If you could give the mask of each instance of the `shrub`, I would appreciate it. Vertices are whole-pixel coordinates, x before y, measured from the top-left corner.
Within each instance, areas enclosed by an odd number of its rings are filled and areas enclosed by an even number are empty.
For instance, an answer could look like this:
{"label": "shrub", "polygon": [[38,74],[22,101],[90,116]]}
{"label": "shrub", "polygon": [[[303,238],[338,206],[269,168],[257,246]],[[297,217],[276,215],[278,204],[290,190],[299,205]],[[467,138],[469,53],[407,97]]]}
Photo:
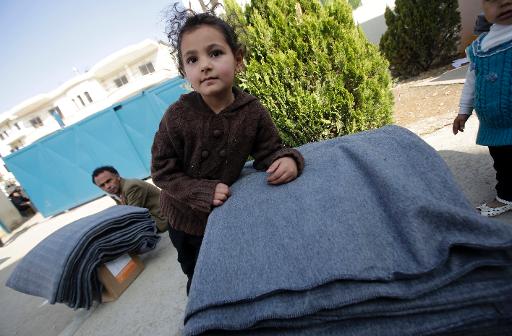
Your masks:
{"label": "shrub", "polygon": [[380,47],[383,53],[389,61],[392,74],[398,77],[410,77],[434,67],[446,64],[451,61],[456,54],[461,26],[457,0],[396,0],[394,10],[387,8],[385,14],[385,18],[388,29],[381,38]]}
{"label": "shrub", "polygon": [[382,126],[391,122],[392,97],[387,62],[379,53],[377,48],[368,42],[363,33],[354,25],[351,8],[345,0],[329,1],[323,6],[318,0],[252,0],[244,12],[232,1],[227,0],[226,5],[227,16],[244,28],[240,36],[247,48],[246,69],[239,77],[239,86],[258,97],[270,112],[285,142],[292,147],[309,142],[321,140]]}

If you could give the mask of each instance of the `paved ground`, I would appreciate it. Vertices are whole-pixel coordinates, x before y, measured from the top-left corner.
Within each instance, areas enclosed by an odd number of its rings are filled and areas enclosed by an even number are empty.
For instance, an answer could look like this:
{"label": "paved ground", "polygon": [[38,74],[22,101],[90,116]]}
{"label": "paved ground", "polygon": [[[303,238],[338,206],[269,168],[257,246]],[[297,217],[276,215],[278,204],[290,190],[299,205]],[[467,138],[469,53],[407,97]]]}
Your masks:
{"label": "paved ground", "polygon": [[61,227],[89,214],[100,211],[115,204],[110,198],[104,197],[70,211],[45,220],[38,214],[7,237],[5,246],[0,251],[0,336],[7,336],[56,336],[86,336],[157,335],[179,335],[186,303],[185,287],[186,281],[176,260],[176,253],[167,235],[163,234],[157,248],[141,257],[145,265],[145,269],[117,301],[96,306],[88,311],[81,309],[75,311],[62,304],[50,305],[44,299],[17,292],[3,285],[19,259],[44,238]]}
{"label": "paved ground", "polygon": [[[164,234],[156,250],[142,256],[146,268],[117,301],[97,306],[88,311],[82,310],[74,311],[61,304],[50,305],[43,299],[19,293],[0,285],[0,335],[5,336],[19,335],[24,336],[67,336],[74,335],[78,336],[165,335],[179,335],[186,303],[185,288],[185,277],[182,273],[176,260],[176,251],[171,245],[168,237]],[[476,118],[470,118],[465,133],[453,136],[449,122],[442,128],[426,135],[421,132],[423,139],[438,151],[447,163],[468,199],[475,205],[494,197],[494,173],[491,159],[485,147],[476,146],[474,142],[478,125]],[[101,210],[114,204],[109,198],[104,197],[70,211],[45,220],[39,214],[12,233],[6,240],[6,245],[0,249],[0,284],[4,283],[18,260],[47,235],[61,227],[81,217]],[[409,127],[412,131],[424,130],[427,119]],[[495,219],[512,223],[512,211]]]}
{"label": "paved ground", "polygon": [[449,84],[464,84],[466,74],[469,64],[464,65],[446,72],[440,76],[433,79],[427,82],[423,83],[419,85],[439,85],[440,83]]}

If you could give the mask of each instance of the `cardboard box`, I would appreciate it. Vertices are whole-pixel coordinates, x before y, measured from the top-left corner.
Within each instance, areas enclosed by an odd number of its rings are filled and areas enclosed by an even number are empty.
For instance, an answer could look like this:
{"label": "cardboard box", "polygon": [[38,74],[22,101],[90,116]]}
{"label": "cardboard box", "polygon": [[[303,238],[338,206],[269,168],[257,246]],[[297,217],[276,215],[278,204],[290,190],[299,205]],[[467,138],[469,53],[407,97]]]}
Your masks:
{"label": "cardboard box", "polygon": [[103,285],[102,302],[110,302],[116,300],[136,278],[141,273],[144,268],[144,265],[138,256],[124,255],[110,262],[103,264],[98,267],[98,276],[99,280]]}

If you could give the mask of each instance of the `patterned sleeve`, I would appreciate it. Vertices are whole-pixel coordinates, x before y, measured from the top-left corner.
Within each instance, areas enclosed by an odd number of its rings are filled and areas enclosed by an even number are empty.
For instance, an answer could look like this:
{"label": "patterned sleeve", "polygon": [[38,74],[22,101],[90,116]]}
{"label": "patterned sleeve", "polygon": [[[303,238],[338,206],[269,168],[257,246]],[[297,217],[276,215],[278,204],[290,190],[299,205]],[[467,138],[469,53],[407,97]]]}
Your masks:
{"label": "patterned sleeve", "polygon": [[298,175],[300,175],[304,166],[304,159],[301,153],[297,150],[293,148],[286,148],[283,144],[277,128],[273,122],[269,113],[265,108],[258,103],[261,108],[261,117],[259,121],[258,129],[254,147],[251,154],[254,158],[254,168],[261,170],[267,169],[275,160],[284,157],[290,157],[294,159],[296,163],[298,171]]}

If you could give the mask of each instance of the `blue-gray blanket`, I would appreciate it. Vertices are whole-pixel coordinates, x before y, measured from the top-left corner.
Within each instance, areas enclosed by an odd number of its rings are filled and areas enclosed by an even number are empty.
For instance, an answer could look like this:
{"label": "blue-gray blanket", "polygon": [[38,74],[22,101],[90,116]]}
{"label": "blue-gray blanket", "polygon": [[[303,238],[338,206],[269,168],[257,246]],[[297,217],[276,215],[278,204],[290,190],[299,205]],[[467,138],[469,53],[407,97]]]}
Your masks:
{"label": "blue-gray blanket", "polygon": [[429,335],[488,330],[493,327],[504,331],[512,317],[512,226],[480,216],[467,201],[441,157],[416,135],[399,126],[388,126],[379,129],[299,147],[307,162],[302,176],[287,185],[273,186],[266,184],[266,174],[247,168],[239,181],[233,185],[230,199],[210,215],[196,268],[185,316],[185,335],[193,335],[214,331],[262,335]]}
{"label": "blue-gray blanket", "polygon": [[130,206],[114,206],[93,215],[85,217],[67,225],[48,236],[30,251],[17,265],[7,281],[6,286],[27,294],[44,297],[52,304],[56,302],[64,303],[73,308],[90,308],[94,300],[100,301],[102,287],[97,275],[97,266],[102,263],[113,260],[127,253],[139,254],[154,249],[160,238],[156,232],[156,226],[147,209]]}

